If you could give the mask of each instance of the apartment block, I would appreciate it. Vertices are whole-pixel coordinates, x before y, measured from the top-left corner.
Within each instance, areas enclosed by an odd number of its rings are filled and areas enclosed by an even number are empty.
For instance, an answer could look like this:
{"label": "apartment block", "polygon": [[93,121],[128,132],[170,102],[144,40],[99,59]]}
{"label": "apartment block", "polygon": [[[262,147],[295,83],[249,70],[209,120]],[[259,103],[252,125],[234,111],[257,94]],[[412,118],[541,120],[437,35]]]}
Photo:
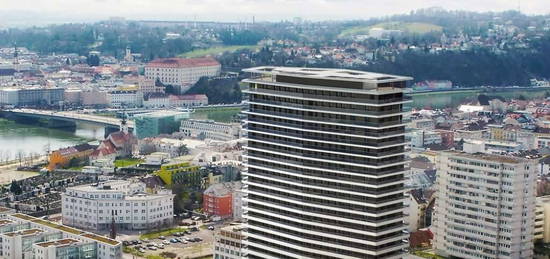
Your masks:
{"label": "apartment block", "polygon": [[85,229],[102,230],[109,230],[113,221],[118,229],[134,230],[149,229],[171,226],[173,222],[173,201],[174,195],[168,192],[159,194],[149,194],[145,192],[145,183],[120,180],[113,180],[90,185],[85,185],[69,187],[62,196],[62,209],[63,223],[67,225],[78,227]]}
{"label": "apartment block", "polygon": [[448,151],[442,152],[438,155],[437,168],[438,176],[436,182],[437,195],[433,223],[435,238],[435,248],[437,253],[446,257],[471,258],[512,258],[516,259],[525,258],[533,258],[533,242],[535,229],[535,187],[537,172],[537,160],[517,157],[476,153],[472,154]]}
{"label": "apartment block", "polygon": [[122,258],[122,244],[118,241],[114,240],[78,229],[61,225],[45,220],[22,214],[7,212],[4,208],[0,208],[0,257],[11,259],[41,259],[64,258],[114,259],[118,259]]}
{"label": "apartment block", "polygon": [[244,226],[239,224],[237,225],[232,225],[219,229],[214,235],[214,244],[213,259],[241,259],[245,254],[245,233],[243,232]]}

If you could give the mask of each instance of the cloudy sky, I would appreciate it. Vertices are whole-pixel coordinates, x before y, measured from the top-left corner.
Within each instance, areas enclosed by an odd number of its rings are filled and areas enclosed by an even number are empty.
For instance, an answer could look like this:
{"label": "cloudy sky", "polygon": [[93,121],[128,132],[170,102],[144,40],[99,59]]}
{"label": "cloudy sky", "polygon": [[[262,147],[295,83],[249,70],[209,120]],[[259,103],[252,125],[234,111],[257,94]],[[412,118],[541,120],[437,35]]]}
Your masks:
{"label": "cloudy sky", "polygon": [[0,23],[26,22],[30,23],[44,21],[60,22],[65,21],[89,21],[105,19],[112,16],[120,16],[131,19],[202,20],[233,21],[250,21],[254,15],[258,21],[275,21],[297,17],[313,20],[364,19],[373,17],[404,13],[417,9],[437,6],[452,10],[497,11],[517,9],[519,3],[522,12],[530,14],[545,14],[550,13],[550,7],[549,0],[0,0]]}

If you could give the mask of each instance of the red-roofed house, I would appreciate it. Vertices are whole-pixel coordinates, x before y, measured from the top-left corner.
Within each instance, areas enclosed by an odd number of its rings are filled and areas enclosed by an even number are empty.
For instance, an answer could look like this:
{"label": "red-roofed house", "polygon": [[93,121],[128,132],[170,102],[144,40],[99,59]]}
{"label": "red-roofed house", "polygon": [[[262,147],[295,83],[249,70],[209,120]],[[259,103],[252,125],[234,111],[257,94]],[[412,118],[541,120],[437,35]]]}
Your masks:
{"label": "red-roofed house", "polygon": [[202,77],[209,77],[218,76],[221,71],[221,64],[213,58],[207,57],[205,58],[168,58],[156,59],[148,63],[145,67],[145,76],[147,79],[154,80],[159,79],[163,84],[167,85],[180,86],[182,90],[181,92],[185,92],[188,88],[190,86],[194,84]]}
{"label": "red-roofed house", "polygon": [[71,159],[87,159],[91,155],[94,150],[94,147],[88,144],[81,144],[75,146],[64,148],[54,151],[50,155],[48,168],[50,171],[60,167],[67,166],[71,161]]}
{"label": "red-roofed house", "polygon": [[100,145],[97,148],[90,156],[90,160],[107,159],[111,159],[113,160],[117,157],[126,157],[132,154],[133,147],[137,145],[137,140],[135,136],[131,133],[126,132],[122,131],[118,131],[110,134],[106,139],[102,141]]}

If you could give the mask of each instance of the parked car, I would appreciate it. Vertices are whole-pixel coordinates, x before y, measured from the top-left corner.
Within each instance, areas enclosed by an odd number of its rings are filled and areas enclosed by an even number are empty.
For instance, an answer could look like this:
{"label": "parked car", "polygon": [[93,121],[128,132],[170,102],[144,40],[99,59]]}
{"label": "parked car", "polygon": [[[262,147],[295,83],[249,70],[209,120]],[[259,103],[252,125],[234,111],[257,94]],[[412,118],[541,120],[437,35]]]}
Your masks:
{"label": "parked car", "polygon": [[171,238],[173,239],[170,239],[170,243],[177,243],[178,242],[175,238]]}
{"label": "parked car", "polygon": [[167,238],[164,236],[159,236],[159,239],[164,240]]}
{"label": "parked car", "polygon": [[208,229],[210,230],[214,230],[214,226],[209,226]]}
{"label": "parked car", "polygon": [[167,240],[165,240],[161,243],[165,244],[169,244],[171,243]]}

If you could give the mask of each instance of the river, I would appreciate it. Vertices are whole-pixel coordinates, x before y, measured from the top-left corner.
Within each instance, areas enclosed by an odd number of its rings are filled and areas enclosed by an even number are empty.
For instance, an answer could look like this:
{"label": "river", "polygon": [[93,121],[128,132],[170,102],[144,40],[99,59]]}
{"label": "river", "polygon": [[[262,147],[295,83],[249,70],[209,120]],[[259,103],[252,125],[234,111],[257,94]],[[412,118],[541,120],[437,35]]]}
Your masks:
{"label": "river", "polygon": [[15,159],[20,152],[24,157],[33,154],[37,154],[44,155],[48,149],[52,150],[87,142],[103,138],[104,132],[104,128],[93,124],[85,123],[77,123],[77,128],[75,132],[71,132],[54,129],[49,129],[31,125],[15,123],[16,122],[0,118],[0,161],[3,161]]}
{"label": "river", "polygon": [[[45,154],[47,149],[55,150],[60,148],[87,142],[103,138],[104,134],[103,127],[87,123],[77,123],[77,128],[74,133],[60,130],[43,128],[35,126],[20,124],[4,119],[0,119],[0,161],[5,161],[6,157],[14,160],[18,152],[25,154]],[[482,90],[471,90],[467,91],[461,91],[426,93],[414,93],[412,106],[417,108],[428,107],[436,108],[455,107],[466,101],[475,101]],[[209,119],[224,122],[229,122],[234,115],[239,113],[239,109],[231,108],[221,108],[219,109],[197,110],[191,117],[197,119]],[[516,98],[520,95],[524,95],[527,98],[543,97],[547,91],[550,93],[550,89],[513,89],[499,92],[486,92],[485,94],[493,96],[497,95],[507,98]]]}

